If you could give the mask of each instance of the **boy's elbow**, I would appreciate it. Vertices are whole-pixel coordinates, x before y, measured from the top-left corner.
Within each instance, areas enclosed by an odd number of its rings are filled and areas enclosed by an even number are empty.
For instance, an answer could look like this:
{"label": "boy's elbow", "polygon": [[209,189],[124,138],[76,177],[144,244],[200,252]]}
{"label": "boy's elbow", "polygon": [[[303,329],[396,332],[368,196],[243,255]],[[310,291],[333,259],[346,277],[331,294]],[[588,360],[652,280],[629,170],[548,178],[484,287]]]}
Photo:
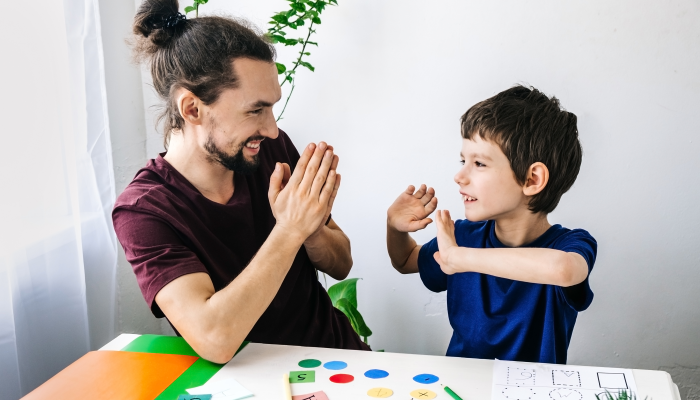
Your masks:
{"label": "boy's elbow", "polygon": [[561,256],[561,260],[557,263],[560,267],[557,270],[557,285],[563,287],[569,287],[574,286],[584,281],[587,275],[587,269],[585,272],[580,270],[580,266],[576,262],[569,253],[565,253]]}

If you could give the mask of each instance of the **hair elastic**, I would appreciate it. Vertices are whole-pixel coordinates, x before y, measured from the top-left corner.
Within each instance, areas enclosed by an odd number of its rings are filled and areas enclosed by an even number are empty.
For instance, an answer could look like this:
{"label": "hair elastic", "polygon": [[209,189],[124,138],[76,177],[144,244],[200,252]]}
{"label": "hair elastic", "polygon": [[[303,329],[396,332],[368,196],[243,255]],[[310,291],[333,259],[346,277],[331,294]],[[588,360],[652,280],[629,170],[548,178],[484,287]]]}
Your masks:
{"label": "hair elastic", "polygon": [[177,26],[182,22],[186,21],[186,16],[178,12],[178,13],[167,15],[162,15],[158,21],[157,17],[152,18],[151,24],[153,29],[166,29],[173,28]]}

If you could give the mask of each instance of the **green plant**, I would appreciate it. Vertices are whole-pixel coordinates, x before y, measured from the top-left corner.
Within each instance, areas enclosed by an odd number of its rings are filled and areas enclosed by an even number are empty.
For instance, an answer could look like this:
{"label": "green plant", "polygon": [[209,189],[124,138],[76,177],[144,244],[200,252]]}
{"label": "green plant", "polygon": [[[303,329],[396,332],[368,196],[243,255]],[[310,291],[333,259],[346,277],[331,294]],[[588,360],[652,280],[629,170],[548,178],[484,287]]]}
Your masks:
{"label": "green plant", "polygon": [[371,336],[372,332],[366,324],[362,316],[358,310],[356,285],[359,278],[353,278],[339,282],[328,288],[328,293],[333,305],[347,316],[353,328],[363,339],[367,344],[367,337]]}
{"label": "green plant", "polygon": [[[292,85],[280,115],[276,118],[278,122],[284,113],[295,88],[297,68],[301,66],[313,72],[315,71],[315,67],[303,58],[312,55],[307,49],[308,45],[318,46],[317,42],[310,41],[312,34],[317,33],[313,26],[321,24],[320,16],[327,6],[338,5],[337,0],[287,0],[290,9],[273,14],[269,23],[273,26],[268,29],[267,35],[273,43],[280,43],[286,46],[302,46],[298,55],[289,68],[283,63],[276,62],[278,74],[283,76],[279,86],[283,86],[288,82]],[[206,4],[209,0],[194,0],[193,5],[185,8],[186,14],[193,11],[197,17],[199,5]],[[305,37],[294,38],[288,37],[289,29],[296,31],[301,27],[308,26]]]}
{"label": "green plant", "polygon": [[629,392],[629,393],[625,390],[621,390],[616,393],[611,393],[606,390],[605,395],[602,396],[598,394],[595,395],[597,400],[637,400],[636,394]]}

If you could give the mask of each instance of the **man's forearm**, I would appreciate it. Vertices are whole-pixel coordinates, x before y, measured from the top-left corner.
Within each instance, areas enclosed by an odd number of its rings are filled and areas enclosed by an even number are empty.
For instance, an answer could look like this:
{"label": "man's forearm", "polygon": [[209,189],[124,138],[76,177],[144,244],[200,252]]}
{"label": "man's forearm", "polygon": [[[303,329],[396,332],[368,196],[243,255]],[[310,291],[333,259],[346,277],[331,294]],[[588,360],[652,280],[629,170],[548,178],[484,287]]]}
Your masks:
{"label": "man's forearm", "polygon": [[350,241],[338,226],[331,220],[328,225],[319,230],[317,234],[309,238],[304,242],[304,246],[313,265],[319,270],[327,274],[337,280],[342,280],[346,278],[350,271],[353,263],[351,252]]}
{"label": "man's forearm", "polygon": [[[216,293],[207,274],[192,274],[180,278],[164,288],[174,293],[160,293],[156,300],[173,324],[192,347],[204,358],[214,362],[223,363],[230,359],[277,294],[302,243],[304,238],[295,238],[275,227],[248,266],[228,286]],[[200,291],[192,291],[192,284],[204,288]],[[208,291],[210,295],[198,296]],[[198,293],[192,297],[187,294]]]}
{"label": "man's forearm", "polygon": [[517,248],[483,249],[460,247],[455,249],[454,254],[450,254],[448,263],[458,272],[477,272],[518,281],[542,284],[548,284],[567,287],[580,283],[586,278],[588,271],[585,261],[580,255],[552,249],[536,248]]}

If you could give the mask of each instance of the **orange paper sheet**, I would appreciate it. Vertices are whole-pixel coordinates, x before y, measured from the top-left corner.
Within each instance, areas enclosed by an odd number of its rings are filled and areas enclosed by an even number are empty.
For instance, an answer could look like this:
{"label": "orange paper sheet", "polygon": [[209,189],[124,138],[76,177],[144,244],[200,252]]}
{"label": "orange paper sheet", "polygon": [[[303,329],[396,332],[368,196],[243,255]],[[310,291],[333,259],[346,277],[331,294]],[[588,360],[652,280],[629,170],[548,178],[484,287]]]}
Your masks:
{"label": "orange paper sheet", "polygon": [[51,400],[68,398],[75,399],[106,399],[153,400],[196,361],[199,357],[178,355],[112,351],[94,351],[88,353],[23,398],[27,400]]}

